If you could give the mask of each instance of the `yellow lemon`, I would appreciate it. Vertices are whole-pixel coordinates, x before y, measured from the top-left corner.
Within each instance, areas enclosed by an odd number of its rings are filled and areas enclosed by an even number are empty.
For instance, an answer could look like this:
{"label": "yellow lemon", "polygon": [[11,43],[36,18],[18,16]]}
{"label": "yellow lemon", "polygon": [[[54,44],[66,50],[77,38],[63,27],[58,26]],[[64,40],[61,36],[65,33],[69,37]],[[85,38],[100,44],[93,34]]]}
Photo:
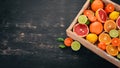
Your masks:
{"label": "yellow lemon", "polygon": [[93,43],[93,44],[97,41],[98,37],[96,34],[90,33],[86,36],[86,40],[87,40],[92,43]]}
{"label": "yellow lemon", "polygon": [[110,13],[109,16],[110,19],[115,20],[118,18],[119,14],[119,12],[115,11],[114,11]]}

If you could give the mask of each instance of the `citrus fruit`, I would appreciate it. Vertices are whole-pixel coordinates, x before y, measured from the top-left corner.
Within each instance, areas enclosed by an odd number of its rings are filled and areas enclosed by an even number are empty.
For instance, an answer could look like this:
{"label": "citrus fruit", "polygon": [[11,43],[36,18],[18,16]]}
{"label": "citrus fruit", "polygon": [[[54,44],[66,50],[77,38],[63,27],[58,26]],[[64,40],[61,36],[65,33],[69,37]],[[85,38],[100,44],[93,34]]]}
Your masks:
{"label": "citrus fruit", "polygon": [[120,53],[120,45],[118,45],[118,50]]}
{"label": "citrus fruit", "polygon": [[103,2],[100,0],[94,0],[91,5],[91,9],[94,11],[97,11],[99,8],[103,8],[104,6]]}
{"label": "citrus fruit", "polygon": [[91,33],[99,34],[103,31],[103,27],[102,23],[101,23],[97,21],[96,21],[92,23],[91,23],[89,28]]}
{"label": "citrus fruit", "polygon": [[92,43],[93,43],[93,44],[97,41],[98,37],[96,34],[90,33],[86,36],[86,40],[87,40]]}
{"label": "citrus fruit", "polygon": [[111,45],[107,45],[106,48],[106,52],[112,56],[117,56],[119,52],[117,48],[116,47]]}
{"label": "citrus fruit", "polygon": [[105,8],[106,13],[108,13],[113,12],[115,8],[113,4],[111,3],[107,4],[107,6]]}
{"label": "citrus fruit", "polygon": [[95,22],[97,19],[95,16],[91,15],[89,15],[88,18],[91,22]]}
{"label": "citrus fruit", "polygon": [[120,28],[120,16],[119,16],[116,21],[116,23],[119,30]]}
{"label": "citrus fruit", "polygon": [[91,10],[88,9],[84,10],[83,14],[87,16],[92,15],[94,16],[94,12]]}
{"label": "citrus fruit", "polygon": [[120,52],[117,56],[118,59],[120,59]]}
{"label": "citrus fruit", "polygon": [[99,48],[103,50],[106,50],[106,43],[102,42],[99,42],[98,45]]}
{"label": "citrus fruit", "polygon": [[72,42],[73,42],[73,39],[69,37],[67,37],[66,39],[65,37],[64,44],[69,47],[70,47]]}
{"label": "citrus fruit", "polygon": [[110,38],[109,34],[103,32],[103,34],[102,32],[99,36],[99,41],[102,42],[107,43],[105,44],[110,44],[111,42],[111,36]]}
{"label": "citrus fruit", "polygon": [[108,32],[113,29],[116,29],[116,23],[112,20],[107,20],[104,25],[104,28],[105,32]]}
{"label": "citrus fruit", "polygon": [[72,42],[71,47],[73,51],[77,51],[81,48],[81,44],[77,41],[73,41],[75,42]]}
{"label": "citrus fruit", "polygon": [[118,31],[114,29],[113,29],[109,31],[109,35],[114,38],[118,37],[119,35]]}
{"label": "citrus fruit", "polygon": [[118,11],[114,11],[110,13],[109,16],[110,19],[115,20],[118,18],[119,14],[119,12]]}
{"label": "citrus fruit", "polygon": [[105,22],[107,19],[107,15],[105,11],[101,8],[97,10],[95,14],[97,19],[99,19],[97,20],[103,23],[105,23]]}
{"label": "citrus fruit", "polygon": [[78,24],[80,23],[76,24],[73,28],[73,32],[74,32],[81,37],[85,37],[89,32],[89,29],[87,25],[85,24]]}
{"label": "citrus fruit", "polygon": [[120,39],[120,30],[118,30],[119,36],[118,38]]}
{"label": "citrus fruit", "polygon": [[120,44],[120,39],[118,38],[113,38],[111,42],[113,46],[119,46]]}
{"label": "citrus fruit", "polygon": [[78,22],[81,24],[85,24],[87,22],[88,18],[87,19],[86,15],[80,15],[78,18]]}

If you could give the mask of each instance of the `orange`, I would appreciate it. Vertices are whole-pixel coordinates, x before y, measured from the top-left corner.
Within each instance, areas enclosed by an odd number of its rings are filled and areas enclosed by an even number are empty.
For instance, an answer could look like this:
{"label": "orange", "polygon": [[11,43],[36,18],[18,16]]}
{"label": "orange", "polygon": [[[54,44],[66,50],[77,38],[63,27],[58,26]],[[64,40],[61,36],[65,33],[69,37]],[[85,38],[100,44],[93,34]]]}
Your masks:
{"label": "orange", "polygon": [[120,52],[120,44],[118,47],[118,51]]}
{"label": "orange", "polygon": [[105,8],[106,13],[108,13],[113,12],[115,8],[113,4],[111,3],[107,4],[107,6]]}
{"label": "orange", "polygon": [[91,22],[95,22],[97,19],[95,16],[91,15],[89,15],[88,18]]}
{"label": "orange", "polygon": [[99,42],[98,45],[99,48],[103,50],[106,50],[106,43],[102,42]]}
{"label": "orange", "polygon": [[103,8],[104,6],[103,2],[100,0],[94,0],[92,4],[91,3],[91,8],[93,11],[97,11],[99,8]]}
{"label": "orange", "polygon": [[113,46],[119,46],[120,44],[120,39],[118,38],[113,38],[111,42]]}
{"label": "orange", "polygon": [[106,48],[106,52],[112,56],[117,56],[119,52],[117,48],[117,47],[111,45],[107,45]]}
{"label": "orange", "polygon": [[90,27],[90,32],[92,33],[99,34],[103,31],[103,27],[102,23],[101,23],[97,21],[96,21],[92,23],[91,22],[89,29]]}
{"label": "orange", "polygon": [[67,37],[66,39],[65,37],[64,44],[69,47],[70,47],[73,41],[73,39],[69,37]]}
{"label": "orange", "polygon": [[94,16],[94,12],[91,10],[88,9],[84,10],[83,14],[87,16],[92,15]]}
{"label": "orange", "polygon": [[99,36],[99,41],[101,42],[105,42],[106,44],[110,44],[111,42],[111,36],[110,38],[109,34],[103,32],[103,34],[102,32]]}
{"label": "orange", "polygon": [[105,32],[108,32],[113,29],[116,29],[116,24],[114,20],[107,20],[104,25],[104,28]]}

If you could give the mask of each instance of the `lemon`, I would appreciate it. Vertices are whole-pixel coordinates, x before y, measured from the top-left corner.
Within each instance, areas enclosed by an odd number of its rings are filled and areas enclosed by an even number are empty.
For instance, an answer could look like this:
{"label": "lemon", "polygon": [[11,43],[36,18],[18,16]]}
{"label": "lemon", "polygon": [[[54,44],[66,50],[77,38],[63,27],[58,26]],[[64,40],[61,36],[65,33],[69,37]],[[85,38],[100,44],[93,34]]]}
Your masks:
{"label": "lemon", "polygon": [[86,36],[86,40],[87,40],[92,43],[94,44],[97,40],[98,38],[99,37],[95,34],[91,33]]}
{"label": "lemon", "polygon": [[110,19],[115,20],[118,18],[119,14],[119,12],[115,11],[114,11],[110,13],[109,16]]}

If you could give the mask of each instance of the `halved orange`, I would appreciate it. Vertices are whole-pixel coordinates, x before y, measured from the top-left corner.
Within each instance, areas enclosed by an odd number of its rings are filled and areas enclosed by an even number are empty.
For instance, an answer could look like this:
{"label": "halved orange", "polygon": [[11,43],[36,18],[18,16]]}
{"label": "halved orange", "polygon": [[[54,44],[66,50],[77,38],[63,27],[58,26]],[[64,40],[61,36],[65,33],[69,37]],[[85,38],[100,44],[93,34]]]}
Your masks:
{"label": "halved orange", "polygon": [[112,56],[117,56],[119,52],[117,48],[118,47],[116,47],[112,45],[107,45],[106,48],[106,52]]}
{"label": "halved orange", "polygon": [[120,44],[118,47],[118,51],[120,52]]}
{"label": "halved orange", "polygon": [[116,24],[114,20],[107,20],[104,25],[104,28],[105,32],[108,32],[113,29],[116,29]]}
{"label": "halved orange", "polygon": [[109,36],[110,35],[104,32],[100,34],[99,37],[99,41],[101,42],[105,42],[107,45],[111,43],[111,37]]}
{"label": "halved orange", "polygon": [[120,39],[118,38],[113,38],[111,42],[113,46],[119,46],[120,44]]}

